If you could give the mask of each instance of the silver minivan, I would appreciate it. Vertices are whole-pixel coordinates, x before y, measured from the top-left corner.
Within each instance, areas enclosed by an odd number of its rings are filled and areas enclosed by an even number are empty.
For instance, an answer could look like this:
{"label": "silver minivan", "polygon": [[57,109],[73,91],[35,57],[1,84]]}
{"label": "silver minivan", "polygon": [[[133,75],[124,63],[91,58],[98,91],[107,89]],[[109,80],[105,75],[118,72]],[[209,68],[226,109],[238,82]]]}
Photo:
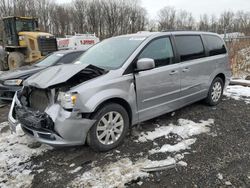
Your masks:
{"label": "silver minivan", "polygon": [[221,100],[224,88],[228,85],[231,74],[227,51],[223,39],[217,34],[205,32],[181,31],[175,32],[142,32],[137,34],[125,35],[107,39],[92,47],[73,64],[61,65],[49,68],[32,76],[24,82],[24,88],[15,95],[9,114],[9,121],[14,132],[16,125],[20,124],[24,132],[40,142],[55,146],[81,145],[87,143],[94,149],[98,151],[107,151],[119,145],[124,139],[131,126],[177,109],[203,99],[210,105],[217,105]]}

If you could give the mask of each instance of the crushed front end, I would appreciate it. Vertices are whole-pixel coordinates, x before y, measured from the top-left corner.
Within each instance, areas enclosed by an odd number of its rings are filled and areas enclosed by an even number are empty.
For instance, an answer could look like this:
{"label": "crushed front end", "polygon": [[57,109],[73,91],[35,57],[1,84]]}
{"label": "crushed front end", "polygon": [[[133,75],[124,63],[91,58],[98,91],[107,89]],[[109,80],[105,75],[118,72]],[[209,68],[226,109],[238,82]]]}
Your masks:
{"label": "crushed front end", "polygon": [[51,145],[58,146],[77,145],[81,145],[85,143],[87,135],[90,129],[95,122],[95,120],[90,119],[90,112],[86,112],[80,109],[81,106],[77,106],[78,100],[83,93],[71,92],[71,88],[76,87],[89,80],[100,76],[106,73],[104,70],[90,65],[75,65],[66,65],[54,66],[36,74],[25,80],[23,88],[15,94],[8,117],[12,131],[15,131],[15,127],[20,124],[24,132],[39,141]]}
{"label": "crushed front end", "polygon": [[56,146],[79,145],[84,144],[89,130],[95,121],[90,119],[84,118],[82,113],[74,109],[66,109],[62,106],[58,100],[61,91],[55,88],[51,89],[40,89],[33,87],[24,87],[22,90],[17,92],[14,98],[9,115],[9,122],[10,122],[12,131],[15,131],[15,127],[20,124],[24,132],[30,136],[43,143]]}

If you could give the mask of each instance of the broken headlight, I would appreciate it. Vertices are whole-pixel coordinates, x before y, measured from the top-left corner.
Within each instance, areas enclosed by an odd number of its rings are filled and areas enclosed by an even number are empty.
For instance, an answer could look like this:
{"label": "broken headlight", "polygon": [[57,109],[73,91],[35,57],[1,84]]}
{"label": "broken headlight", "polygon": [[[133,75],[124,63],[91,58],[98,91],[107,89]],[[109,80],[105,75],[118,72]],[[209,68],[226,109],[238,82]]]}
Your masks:
{"label": "broken headlight", "polygon": [[4,85],[17,86],[21,85],[21,84],[23,80],[21,79],[14,79],[12,80],[8,80],[4,81]]}
{"label": "broken headlight", "polygon": [[77,97],[77,93],[60,92],[59,92],[58,97],[58,99],[57,99],[61,106],[66,109],[73,109],[74,105],[75,107]]}

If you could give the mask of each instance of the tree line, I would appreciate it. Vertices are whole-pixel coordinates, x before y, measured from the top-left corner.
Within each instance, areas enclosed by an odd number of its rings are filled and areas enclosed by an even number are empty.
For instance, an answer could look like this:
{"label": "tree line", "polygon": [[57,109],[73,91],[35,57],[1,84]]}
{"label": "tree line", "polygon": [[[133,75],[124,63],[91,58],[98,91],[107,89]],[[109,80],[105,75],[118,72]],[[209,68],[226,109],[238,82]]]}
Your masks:
{"label": "tree line", "polygon": [[72,2],[63,4],[59,4],[52,0],[0,0],[0,17],[15,15],[16,16],[33,16],[38,18],[41,30],[55,34],[57,36],[64,36],[65,34],[84,33],[94,33],[101,38],[105,38],[121,34],[132,33],[143,30],[147,24],[146,11],[145,9],[141,7],[138,0],[72,0]]}
{"label": "tree line", "polygon": [[173,7],[165,7],[158,11],[158,29],[161,30],[177,29],[196,30],[215,32],[220,34],[238,32],[243,33],[246,35],[250,35],[250,12],[240,11],[235,12],[231,11],[225,11],[218,16],[205,14],[201,15],[197,22],[191,13],[184,10],[178,10]]}
{"label": "tree line", "polygon": [[[141,5],[139,0],[73,0],[69,3],[59,4],[52,0],[0,0],[0,18],[7,16],[33,16],[38,18],[41,31],[49,32],[59,37],[61,37],[67,34],[82,33],[94,33],[101,39],[121,34],[134,33],[138,31],[148,30],[151,31],[174,30],[197,30],[210,31],[219,33],[230,32],[242,32],[249,36],[250,33],[250,12],[238,11],[239,12],[225,11],[219,17],[205,14],[200,16],[199,20],[195,19],[191,12],[176,9],[173,7],[165,7],[159,10],[156,20],[149,19],[147,12]],[[3,33],[2,28],[4,27],[0,26],[0,34]]]}

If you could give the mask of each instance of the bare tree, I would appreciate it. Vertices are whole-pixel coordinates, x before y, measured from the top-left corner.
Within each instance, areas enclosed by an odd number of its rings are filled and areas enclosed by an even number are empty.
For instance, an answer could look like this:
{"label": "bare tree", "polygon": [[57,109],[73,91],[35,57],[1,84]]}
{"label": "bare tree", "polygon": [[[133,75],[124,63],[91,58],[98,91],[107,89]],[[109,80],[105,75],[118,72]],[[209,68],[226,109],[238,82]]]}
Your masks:
{"label": "bare tree", "polygon": [[191,30],[195,28],[195,21],[192,15],[193,14],[184,10],[180,10],[177,15],[176,26],[177,24],[176,28],[182,30]]}
{"label": "bare tree", "polygon": [[173,7],[165,7],[159,11],[158,16],[159,30],[171,30],[175,29],[181,30],[188,29],[190,30],[195,28],[195,21],[191,13],[184,10],[177,10]]}
{"label": "bare tree", "polygon": [[177,10],[173,7],[164,7],[164,8],[160,10],[158,14],[159,24],[159,30],[167,30],[176,29]]}
{"label": "bare tree", "polygon": [[233,31],[232,27],[233,29],[234,19],[234,13],[230,11],[226,11],[222,13],[219,19],[219,33],[228,32],[233,32]]}
{"label": "bare tree", "polygon": [[87,5],[87,1],[85,0],[75,0],[73,3],[73,15],[74,19],[72,20],[73,22],[73,28],[75,32],[82,33],[87,32],[85,31],[86,25],[86,15]]}
{"label": "bare tree", "polygon": [[200,20],[198,24],[198,29],[204,31],[209,31],[210,29],[209,18],[207,14],[204,14],[200,16]]}
{"label": "bare tree", "polygon": [[48,32],[49,32],[52,26],[51,25],[50,13],[54,10],[55,4],[52,0],[35,0],[35,4],[37,15],[38,19],[39,17],[40,26],[41,30]]}

